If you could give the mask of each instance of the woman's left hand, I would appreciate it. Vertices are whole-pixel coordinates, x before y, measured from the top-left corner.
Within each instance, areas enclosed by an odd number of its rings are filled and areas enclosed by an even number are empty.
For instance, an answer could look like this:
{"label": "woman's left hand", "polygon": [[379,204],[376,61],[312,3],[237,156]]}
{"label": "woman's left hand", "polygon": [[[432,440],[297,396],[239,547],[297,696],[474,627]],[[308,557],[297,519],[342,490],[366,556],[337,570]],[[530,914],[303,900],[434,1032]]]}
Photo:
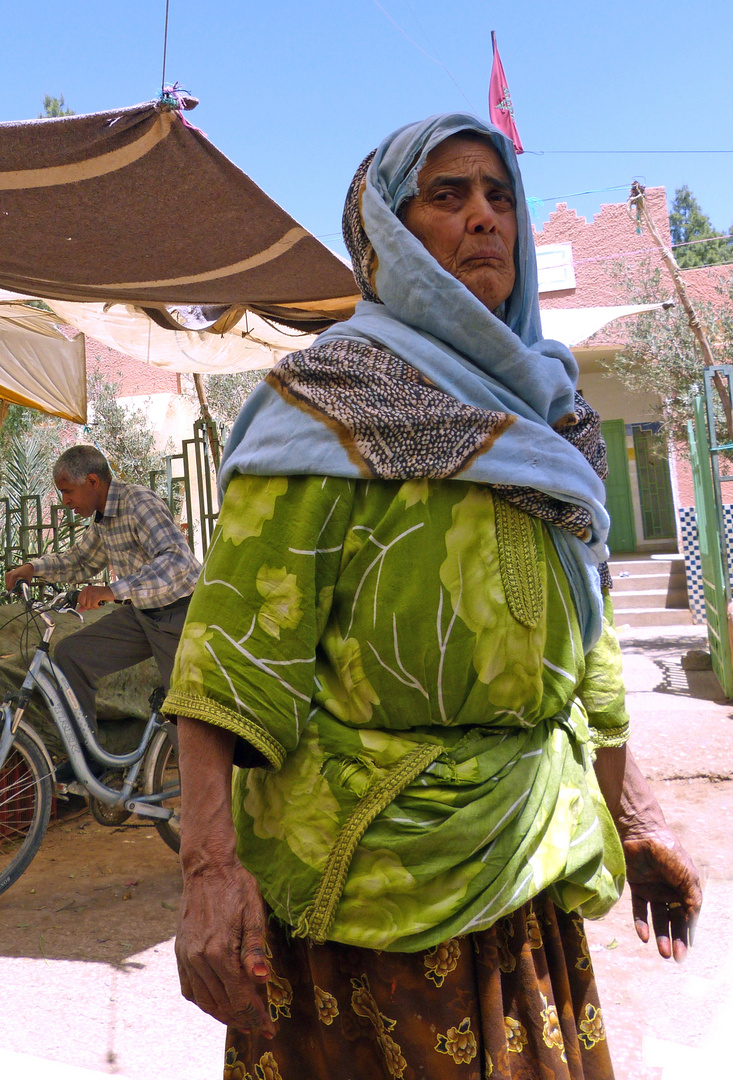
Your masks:
{"label": "woman's left hand", "polygon": [[683,961],[692,942],[695,925],[702,905],[702,891],[696,868],[672,831],[662,821],[650,829],[631,826],[622,840],[627,869],[627,876],[632,898],[632,911],[637,935],[645,944],[650,939],[649,912],[659,954],[666,959],[673,957],[676,962]]}
{"label": "woman's left hand", "polygon": [[626,862],[627,878],[631,890],[633,918],[637,935],[645,944],[650,939],[649,912],[660,956],[682,962],[692,941],[702,902],[702,891],[698,873],[691,859],[667,824],[660,806],[628,747],[598,748],[595,766],[599,786],[619,832]]}

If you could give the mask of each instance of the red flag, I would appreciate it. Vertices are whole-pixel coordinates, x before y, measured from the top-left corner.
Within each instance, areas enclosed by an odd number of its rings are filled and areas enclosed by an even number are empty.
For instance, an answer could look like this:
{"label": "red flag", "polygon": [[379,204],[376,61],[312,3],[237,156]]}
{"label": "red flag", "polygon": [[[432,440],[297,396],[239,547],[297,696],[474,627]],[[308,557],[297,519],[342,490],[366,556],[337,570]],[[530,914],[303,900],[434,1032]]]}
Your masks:
{"label": "red flag", "polygon": [[515,151],[518,155],[524,152],[515,123],[513,107],[506,79],[497,46],[495,32],[491,32],[493,55],[493,60],[489,90],[489,113],[491,122],[513,141]]}

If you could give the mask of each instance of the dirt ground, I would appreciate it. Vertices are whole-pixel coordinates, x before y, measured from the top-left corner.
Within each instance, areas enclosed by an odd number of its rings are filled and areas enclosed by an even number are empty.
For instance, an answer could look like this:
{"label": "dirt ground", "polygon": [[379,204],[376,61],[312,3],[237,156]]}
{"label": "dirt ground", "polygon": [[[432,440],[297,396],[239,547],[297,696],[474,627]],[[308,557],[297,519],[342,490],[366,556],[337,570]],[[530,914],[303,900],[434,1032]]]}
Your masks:
{"label": "dirt ground", "polygon": [[[180,895],[178,861],[152,828],[131,823],[111,830],[98,825],[86,811],[63,816],[52,826],[35,861],[20,881],[0,898],[0,1048],[141,1080],[173,1075],[185,1080],[207,1080],[221,1076],[222,1028],[179,997],[172,946]],[[733,952],[730,947],[733,899],[733,708],[723,700],[711,672],[684,672],[679,660],[688,649],[705,644],[691,633],[688,639],[622,637],[634,730],[633,747],[672,824],[698,864],[706,882],[705,903],[694,950],[684,966],[662,961],[652,946],[643,946],[634,935],[627,895],[606,919],[586,926],[618,1080],[682,1080],[704,1075],[724,1075],[722,1049],[733,1001]]]}
{"label": "dirt ground", "polygon": [[63,816],[50,827],[39,854],[21,879],[0,899],[0,956],[55,960],[69,960],[124,965],[132,952],[141,952],[167,939],[174,933],[180,897],[180,879],[177,856],[165,846],[154,828],[130,823],[113,829],[99,825],[87,810]]}

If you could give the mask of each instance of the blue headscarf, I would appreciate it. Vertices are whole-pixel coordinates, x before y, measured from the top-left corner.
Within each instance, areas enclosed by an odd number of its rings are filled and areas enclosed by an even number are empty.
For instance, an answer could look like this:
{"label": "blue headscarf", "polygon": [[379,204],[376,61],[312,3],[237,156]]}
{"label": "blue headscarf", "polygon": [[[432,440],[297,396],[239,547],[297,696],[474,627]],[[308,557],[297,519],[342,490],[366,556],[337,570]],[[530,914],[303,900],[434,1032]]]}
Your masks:
{"label": "blue headscarf", "polygon": [[[361,201],[361,211],[365,230],[379,259],[378,296],[389,307],[392,296],[391,283],[403,281],[402,271],[409,269],[409,280],[417,286],[419,307],[426,308],[423,275],[439,289],[441,305],[464,304],[464,287],[439,266],[436,277],[434,262],[417,239],[407,231],[396,216],[402,205],[418,193],[418,177],[430,152],[451,136],[467,131],[485,136],[504,163],[515,195],[518,233],[515,254],[517,283],[505,307],[502,321],[525,345],[532,346],[542,338],[535,253],[529,216],[521,178],[512,142],[497,129],[467,114],[451,114],[430,118],[422,123],[405,126],[386,139],[373,155]],[[578,374],[574,359],[566,348],[562,358],[573,378]],[[438,337],[444,337],[447,328],[445,322],[436,326]],[[396,298],[404,316],[404,299]],[[487,310],[476,300],[481,312]],[[454,320],[449,316],[448,328]]]}
{"label": "blue headscarf", "polygon": [[[590,524],[584,539],[550,525],[551,534],[572,588],[586,650],[594,643],[601,631],[602,601],[597,565],[605,560],[608,524],[603,483],[581,452],[553,429],[574,415],[578,368],[573,356],[563,344],[541,338],[535,253],[530,222],[513,145],[499,130],[467,114],[448,114],[403,127],[382,141],[366,170],[357,173],[344,213],[345,231],[363,296],[352,318],[325,331],[302,357],[313,354],[315,364],[327,347],[346,342],[376,346],[408,362],[441,391],[472,407],[511,415],[515,420],[487,450],[472,458],[454,479],[501,485],[520,485],[585,510]],[[515,252],[516,277],[513,290],[500,312],[491,313],[460,281],[444,270],[416,237],[402,224],[396,211],[418,192],[418,176],[430,151],[448,138],[466,130],[486,137],[504,162],[515,194],[518,231]],[[319,421],[312,411],[296,408],[276,389],[277,379],[264,383],[251,395],[235,423],[225,451],[220,480],[223,489],[234,472],[265,474],[309,473],[357,477],[365,476],[330,425]]]}

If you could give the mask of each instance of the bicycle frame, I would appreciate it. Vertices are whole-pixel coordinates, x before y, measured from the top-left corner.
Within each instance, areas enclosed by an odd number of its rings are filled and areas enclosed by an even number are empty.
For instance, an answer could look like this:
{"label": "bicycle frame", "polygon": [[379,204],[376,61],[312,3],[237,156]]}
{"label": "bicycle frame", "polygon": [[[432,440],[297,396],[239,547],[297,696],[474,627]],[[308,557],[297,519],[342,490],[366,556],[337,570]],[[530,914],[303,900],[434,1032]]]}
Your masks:
{"label": "bicycle frame", "polygon": [[[155,708],[151,713],[138,746],[134,751],[123,755],[113,755],[103,749],[94,735],[64,674],[49,658],[49,642],[55,628],[53,620],[40,613],[46,627],[42,641],[37,647],[18,695],[18,706],[13,710],[8,702],[2,702],[3,726],[0,735],[0,769],[4,765],[32,692],[37,688],[42,695],[61,738],[76,776],[90,794],[106,805],[119,806],[145,816],[168,819],[173,811],[153,804],[171,796],[171,792],[131,796],[141,770],[144,758],[155,734],[168,725]],[[91,773],[84,750],[96,761],[111,768],[127,769],[121,789],[113,789],[102,783]]]}

